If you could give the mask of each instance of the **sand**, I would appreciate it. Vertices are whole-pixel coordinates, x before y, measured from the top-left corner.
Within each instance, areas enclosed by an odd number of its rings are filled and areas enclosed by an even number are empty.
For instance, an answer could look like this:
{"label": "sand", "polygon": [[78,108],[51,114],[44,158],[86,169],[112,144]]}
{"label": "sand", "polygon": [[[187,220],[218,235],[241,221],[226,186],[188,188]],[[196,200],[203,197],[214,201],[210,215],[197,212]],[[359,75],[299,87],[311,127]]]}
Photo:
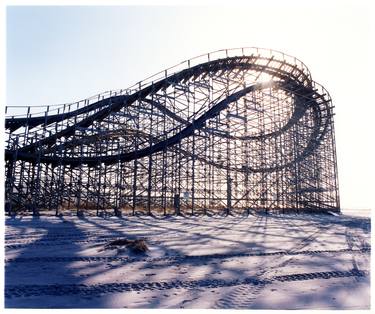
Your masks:
{"label": "sand", "polygon": [[[370,219],[366,215],[358,216],[351,214],[338,216],[320,215],[251,215],[247,217],[144,217],[105,218],[88,216],[81,218],[73,216],[56,217],[52,216],[7,218],[5,240],[5,307],[10,308],[174,308],[227,309],[370,309]],[[118,238],[136,239],[145,237],[149,250],[146,254],[137,255],[124,248],[104,249],[105,243]]]}

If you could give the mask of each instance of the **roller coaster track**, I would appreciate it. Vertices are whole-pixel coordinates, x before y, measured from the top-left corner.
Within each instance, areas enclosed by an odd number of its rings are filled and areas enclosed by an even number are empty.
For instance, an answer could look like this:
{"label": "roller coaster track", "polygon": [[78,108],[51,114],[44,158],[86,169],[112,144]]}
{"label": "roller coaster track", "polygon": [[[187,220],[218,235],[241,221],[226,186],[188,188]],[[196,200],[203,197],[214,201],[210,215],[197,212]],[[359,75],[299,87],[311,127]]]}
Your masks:
{"label": "roller coaster track", "polygon": [[[87,99],[83,107],[72,110],[64,108],[53,114],[47,110],[44,115],[8,116],[5,120],[5,127],[9,135],[5,151],[9,182],[16,162],[57,167],[83,168],[112,167],[172,151],[192,162],[196,161],[229,172],[247,174],[280,173],[284,169],[291,169],[300,163],[301,171],[312,172],[304,166],[303,162],[319,151],[319,146],[327,147],[333,135],[331,98],[326,90],[311,79],[310,73],[304,64],[294,58],[272,51],[266,56],[253,48],[248,55],[244,49],[240,55],[228,56],[216,59],[208,54],[208,61],[191,66],[194,59],[186,61],[183,68],[177,67],[166,70],[163,76],[155,76],[126,90],[98,96],[98,100],[91,103]],[[198,135],[208,142],[213,139],[223,144],[233,142],[256,150],[254,162],[233,163],[227,158],[224,162],[190,150]],[[267,147],[266,154],[282,155],[267,161],[257,147],[277,143],[274,151]],[[231,116],[235,119],[244,119],[239,132],[228,131]],[[247,120],[256,118],[264,128],[258,132],[248,132],[249,127],[256,128]],[[251,116],[231,113],[240,102],[243,111],[252,112]],[[307,186],[298,190],[323,191],[319,186],[306,182]],[[270,107],[276,115],[280,111],[280,118],[267,117]],[[152,125],[156,119],[159,129],[164,124],[164,133],[158,129],[154,130]],[[225,151],[214,153],[215,149],[210,147],[214,156],[221,156]],[[216,121],[222,123],[220,127],[208,126]],[[191,97],[198,107],[190,105]],[[321,148],[331,154],[332,148]],[[224,123],[220,122],[224,117],[228,120]],[[286,104],[290,114],[285,113]],[[112,144],[117,140],[119,147]],[[262,101],[268,103],[263,108]],[[260,97],[268,100],[256,100]],[[108,127],[102,127],[108,121]],[[98,149],[104,145],[108,147]]]}
{"label": "roller coaster track", "polygon": [[[127,162],[153,154],[174,145],[183,139],[191,135],[195,130],[203,128],[206,121],[216,115],[230,104],[252,91],[266,87],[281,88],[296,94],[300,98],[310,99],[305,106],[295,107],[293,115],[286,125],[276,132],[260,136],[265,137],[274,136],[283,132],[292,126],[304,113],[310,105],[315,111],[315,128],[308,146],[300,156],[290,163],[297,162],[312,152],[315,146],[325,134],[326,123],[321,130],[322,118],[322,112],[328,110],[326,105],[330,100],[324,99],[324,95],[320,95],[312,89],[303,85],[306,81],[306,76],[302,82],[295,82],[286,77],[285,70],[279,73],[263,68],[263,72],[273,75],[277,75],[286,80],[281,83],[270,82],[266,84],[262,83],[253,85],[234,93],[214,106],[191,123],[178,117],[166,108],[159,105],[158,108],[162,110],[168,115],[180,122],[187,125],[182,131],[171,137],[144,149],[124,154],[102,157],[99,162],[111,164],[121,161]],[[111,97],[81,109],[64,114],[43,117],[7,119],[5,123],[7,129],[14,131],[28,121],[29,128],[58,122],[97,109],[103,108],[75,125],[69,127],[52,136],[18,149],[17,158],[33,162],[38,158],[35,153],[38,146],[51,143],[64,136],[71,135],[79,127],[88,127],[92,121],[103,119],[111,113],[117,111],[138,99],[154,93],[170,84],[183,79],[188,79],[193,75],[198,76],[206,72],[221,70],[224,66],[239,67],[256,67],[255,63],[239,62],[235,59],[213,61],[207,64],[183,71],[165,79],[132,95]],[[78,158],[66,158],[60,161],[63,164],[68,164],[72,165],[85,164],[93,166],[99,163],[98,157],[88,158],[76,157]],[[58,163],[58,157],[41,156],[39,160],[44,163]],[[11,159],[14,152],[6,149],[6,158]],[[242,139],[256,139],[261,137],[242,137]],[[273,171],[278,168],[269,168],[264,171]],[[310,86],[312,82],[307,81]],[[256,171],[254,168],[249,171]],[[322,100],[319,104],[318,99]]]}

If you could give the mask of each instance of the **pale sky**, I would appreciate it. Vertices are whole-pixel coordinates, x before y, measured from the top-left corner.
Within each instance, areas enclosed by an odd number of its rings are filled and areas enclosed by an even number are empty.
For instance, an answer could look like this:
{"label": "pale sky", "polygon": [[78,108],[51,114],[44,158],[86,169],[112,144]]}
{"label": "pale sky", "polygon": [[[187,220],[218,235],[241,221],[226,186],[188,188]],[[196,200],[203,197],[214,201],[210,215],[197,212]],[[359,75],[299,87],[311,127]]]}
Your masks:
{"label": "pale sky", "polygon": [[313,79],[324,86],[330,93],[335,107],[335,121],[341,204],[343,208],[374,208],[374,140],[374,118],[370,56],[375,54],[371,40],[374,36],[374,14],[369,1],[350,1],[296,1],[248,1],[246,6],[231,5],[219,6],[102,6],[6,7],[6,105],[50,105],[80,100],[107,90],[125,88],[153,74],[187,59],[219,49],[241,47],[261,47],[279,50],[302,60],[310,69]]}

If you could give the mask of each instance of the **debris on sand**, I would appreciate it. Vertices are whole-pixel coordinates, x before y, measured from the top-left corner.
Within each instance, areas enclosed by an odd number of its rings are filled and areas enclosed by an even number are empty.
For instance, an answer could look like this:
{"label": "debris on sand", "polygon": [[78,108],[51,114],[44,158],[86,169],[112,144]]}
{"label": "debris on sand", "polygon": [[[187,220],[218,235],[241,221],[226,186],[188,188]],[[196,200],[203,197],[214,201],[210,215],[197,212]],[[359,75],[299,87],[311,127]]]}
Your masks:
{"label": "debris on sand", "polygon": [[139,239],[131,240],[123,238],[124,239],[117,239],[109,242],[105,244],[104,249],[120,249],[125,246],[128,249],[132,252],[138,254],[143,254],[145,253],[149,250],[145,240],[143,239]]}

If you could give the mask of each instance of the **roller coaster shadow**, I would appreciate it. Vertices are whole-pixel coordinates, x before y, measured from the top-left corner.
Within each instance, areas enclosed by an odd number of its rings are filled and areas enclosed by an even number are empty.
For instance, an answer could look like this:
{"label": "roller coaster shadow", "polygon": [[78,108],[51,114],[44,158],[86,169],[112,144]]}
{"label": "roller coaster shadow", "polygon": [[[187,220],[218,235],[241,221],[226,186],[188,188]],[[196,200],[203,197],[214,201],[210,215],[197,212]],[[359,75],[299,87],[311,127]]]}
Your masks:
{"label": "roller coaster shadow", "polygon": [[296,223],[308,222],[312,225],[333,226],[339,226],[348,227],[356,229],[361,229],[369,234],[371,227],[371,221],[370,217],[361,217],[342,215],[336,216],[332,216],[328,214],[324,213],[314,214],[277,214],[269,213],[271,214],[260,213],[259,216],[268,216],[274,219],[282,220],[287,219]]}
{"label": "roller coaster shadow", "polygon": [[[85,235],[79,227],[74,222],[68,221],[61,217],[53,220],[49,221],[38,216],[21,217],[18,219],[14,217],[9,219],[10,221],[5,223],[12,226],[12,230],[14,229],[23,230],[18,235],[26,236],[32,229],[34,234],[36,231],[38,236],[41,235],[36,241],[30,242],[16,252],[17,258],[26,258],[53,255],[60,251],[65,252],[63,247],[49,246],[45,246],[45,243],[50,241],[62,232],[67,231],[76,237],[84,239]],[[39,264],[34,267],[22,267],[17,263],[10,261],[5,266],[5,287],[16,285],[21,285],[27,282],[31,282],[35,285],[42,283],[46,280],[51,280],[54,276],[55,271],[64,274],[64,282],[77,283],[81,281],[76,272],[71,266],[72,263],[60,264],[57,269],[52,264]],[[83,248],[72,240],[69,244],[69,256],[78,256]],[[56,284],[60,283],[57,275],[56,277]],[[9,299],[5,298],[5,307],[7,307],[7,302]],[[43,306],[43,300],[40,300],[39,306]],[[9,254],[6,248],[5,255]]]}
{"label": "roller coaster shadow", "polygon": [[[353,267],[351,261],[341,253],[328,253],[334,247],[334,243],[323,241],[326,227],[335,229],[334,221],[320,224],[320,220],[327,218],[311,215],[293,217],[281,215],[259,215],[255,217],[238,217],[226,219],[208,217],[198,218],[194,217],[188,218],[154,219],[148,216],[124,218],[77,217],[46,219],[42,217],[15,219],[8,218],[12,228],[26,230],[35,229],[44,232],[42,237],[22,250],[17,257],[26,258],[34,256],[42,256],[68,254],[76,258],[82,257],[83,246],[72,240],[67,248],[56,248],[57,242],[51,249],[43,244],[59,234],[67,236],[74,234],[81,240],[88,239],[88,231],[96,235],[95,240],[102,232],[110,237],[149,235],[151,247],[156,247],[166,254],[156,257],[152,255],[122,260],[118,255],[119,262],[111,263],[111,267],[94,269],[99,263],[81,263],[73,266],[73,262],[43,263],[43,257],[40,263],[20,263],[10,261],[6,267],[6,287],[31,282],[35,285],[42,285],[47,276],[50,282],[56,276],[56,285],[66,284],[81,285],[88,279],[96,281],[103,276],[117,271],[124,274],[118,278],[129,283],[128,274],[138,272],[141,276],[134,285],[135,289],[145,281],[157,282],[151,275],[158,277],[160,282],[167,282],[169,286],[184,288],[180,290],[171,288],[141,288],[151,291],[154,296],[143,303],[143,307],[169,307],[168,298],[173,298],[176,292],[182,293],[181,306],[188,308],[199,304],[203,294],[209,294],[214,308],[273,308],[277,305],[280,309],[316,307],[317,298],[322,308],[345,308],[346,304],[336,296],[346,292],[343,284],[334,280],[336,272],[339,277],[346,276],[346,269]],[[113,297],[109,292],[104,292],[104,296],[92,297],[84,307],[107,307]],[[313,273],[314,268],[324,269],[332,277],[328,284],[318,284],[308,276],[319,279],[319,273]],[[32,297],[32,307],[43,307],[44,296]],[[368,278],[360,278],[356,284],[349,278],[346,285],[366,285]],[[224,289],[225,293],[216,294],[206,287],[217,286]],[[355,222],[350,225],[341,225],[350,232],[356,232]],[[315,252],[314,244],[318,243],[327,253]],[[309,270],[306,276],[290,275],[302,271],[297,269]],[[345,240],[345,233],[333,230],[336,236]],[[272,294],[277,295],[279,293],[284,294],[283,299],[277,298],[272,302]],[[84,299],[91,296],[89,292],[84,295],[77,294],[77,298]],[[69,296],[52,297],[57,303]],[[89,277],[81,277],[80,273],[90,273]],[[6,304],[14,305],[14,301],[6,299]],[[240,283],[244,277],[247,283]],[[282,279],[270,280],[278,276]]]}

